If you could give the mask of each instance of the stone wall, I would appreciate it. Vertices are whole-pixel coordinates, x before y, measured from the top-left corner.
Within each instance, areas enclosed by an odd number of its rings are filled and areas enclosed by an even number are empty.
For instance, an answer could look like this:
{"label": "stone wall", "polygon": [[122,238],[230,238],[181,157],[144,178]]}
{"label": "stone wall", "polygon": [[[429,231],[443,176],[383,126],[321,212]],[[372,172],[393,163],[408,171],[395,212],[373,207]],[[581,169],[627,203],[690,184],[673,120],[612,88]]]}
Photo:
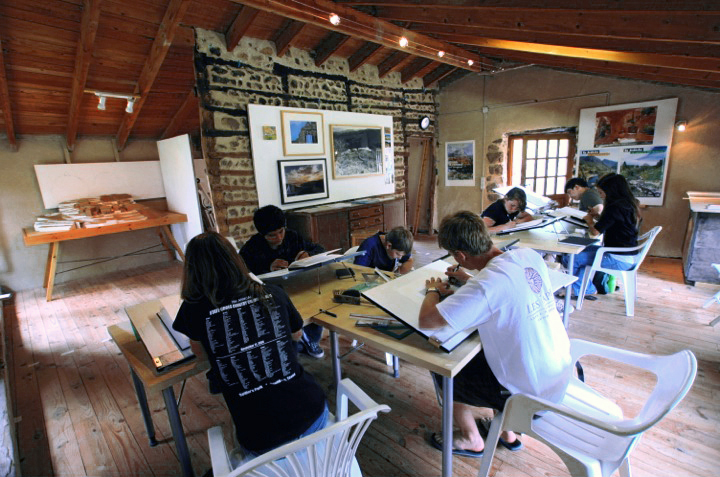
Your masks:
{"label": "stone wall", "polygon": [[252,214],[258,205],[257,190],[254,173],[248,126],[247,105],[254,104],[389,115],[393,117],[395,168],[395,195],[401,197],[406,194],[407,174],[407,135],[419,132],[418,119],[424,115],[429,116],[433,125],[436,117],[435,90],[423,88],[421,79],[414,79],[403,85],[397,72],[379,79],[377,67],[367,64],[350,74],[346,59],[332,57],[318,68],[309,53],[292,48],[282,57],[276,57],[274,43],[245,37],[231,53],[227,51],[223,35],[199,29],[196,33],[195,67],[198,92],[200,99],[203,152],[208,166],[213,200],[221,235],[231,235],[238,241],[244,241],[255,232],[252,222]]}

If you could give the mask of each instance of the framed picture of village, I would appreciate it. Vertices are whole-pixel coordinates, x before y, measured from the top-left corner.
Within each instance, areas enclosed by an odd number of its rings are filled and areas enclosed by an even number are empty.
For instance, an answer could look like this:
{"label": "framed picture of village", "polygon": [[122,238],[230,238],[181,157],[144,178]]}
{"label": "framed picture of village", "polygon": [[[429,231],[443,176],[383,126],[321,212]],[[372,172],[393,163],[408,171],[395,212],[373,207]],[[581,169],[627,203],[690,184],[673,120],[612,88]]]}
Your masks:
{"label": "framed picture of village", "polygon": [[475,186],[474,169],[475,145],[475,140],[446,142],[446,165],[445,169],[446,177],[446,186]]}

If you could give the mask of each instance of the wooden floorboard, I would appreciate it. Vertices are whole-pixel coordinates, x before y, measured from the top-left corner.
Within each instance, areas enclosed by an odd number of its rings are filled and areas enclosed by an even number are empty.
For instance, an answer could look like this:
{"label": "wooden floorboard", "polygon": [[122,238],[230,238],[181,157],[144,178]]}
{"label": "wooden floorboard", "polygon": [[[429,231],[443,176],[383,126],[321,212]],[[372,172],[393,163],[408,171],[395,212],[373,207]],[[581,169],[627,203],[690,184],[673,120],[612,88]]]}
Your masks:
{"label": "wooden floorboard", "polygon": [[[109,275],[56,284],[54,300],[47,304],[43,288],[18,292],[6,309],[6,326],[14,345],[9,366],[23,476],[127,476],[179,476],[180,468],[163,401],[160,395],[148,397],[159,444],[151,449],[125,360],[106,332],[107,326],[127,320],[124,307],[178,292],[181,270],[177,263],[114,272]],[[620,291],[585,303],[583,309],[571,314],[569,332],[571,336],[643,352],[669,354],[688,347],[697,355],[699,366],[697,381],[684,401],[663,421],[645,434],[631,456],[634,476],[715,476],[720,465],[720,351],[719,328],[708,325],[720,312],[720,305],[701,308],[717,290],[717,286],[684,284],[680,260],[648,258],[639,275],[639,296],[634,317],[625,317],[623,296]],[[379,402],[387,403],[393,410],[372,424],[357,454],[365,476],[440,476],[442,455],[428,444],[430,435],[440,428],[440,410],[429,374],[401,360],[400,378],[393,378],[381,352],[363,348],[343,359],[343,371]],[[206,434],[207,428],[222,424],[227,442],[232,439],[232,424],[221,396],[209,394],[204,375],[187,380],[180,406],[195,472],[201,476],[210,466]],[[630,414],[637,412],[653,377],[597,357],[584,360],[588,381],[616,400]],[[561,460],[542,444],[525,437],[526,450],[515,453],[499,448],[490,474],[498,477],[549,476],[569,475]],[[332,406],[330,359],[315,360],[302,355],[301,361],[328,393]],[[431,241],[416,243],[419,266],[443,255]],[[478,459],[454,458],[455,476],[475,476],[479,465]],[[341,348],[348,350],[351,343],[341,338]],[[321,344],[329,352],[327,338]]]}

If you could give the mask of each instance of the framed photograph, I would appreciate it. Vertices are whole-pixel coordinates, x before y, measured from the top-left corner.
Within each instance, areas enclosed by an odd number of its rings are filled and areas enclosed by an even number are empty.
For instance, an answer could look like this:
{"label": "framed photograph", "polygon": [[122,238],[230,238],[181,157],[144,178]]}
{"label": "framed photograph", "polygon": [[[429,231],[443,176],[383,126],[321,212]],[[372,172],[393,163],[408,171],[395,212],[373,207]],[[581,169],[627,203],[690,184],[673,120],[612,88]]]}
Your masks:
{"label": "framed photograph", "polygon": [[678,98],[583,109],[580,112],[578,140],[578,160],[577,175],[593,185],[604,175],[611,172],[622,174],[627,180],[635,197],[644,205],[663,205],[664,193]]}
{"label": "framed photograph", "polygon": [[329,198],[328,183],[328,177],[325,157],[317,159],[278,160],[278,166],[279,180],[281,192],[281,198],[282,204],[294,203],[318,199]]}
{"label": "framed photograph", "polygon": [[475,140],[446,142],[446,186],[475,186],[474,171]]}
{"label": "framed photograph", "polygon": [[324,133],[323,117],[322,113],[312,113],[288,111],[281,111],[281,122],[282,128],[283,150],[285,156],[318,155],[323,155],[325,152],[324,146],[325,142]]}
{"label": "framed photograph", "polygon": [[378,126],[332,125],[330,127],[333,168],[333,179],[339,179],[383,174],[383,128]]}

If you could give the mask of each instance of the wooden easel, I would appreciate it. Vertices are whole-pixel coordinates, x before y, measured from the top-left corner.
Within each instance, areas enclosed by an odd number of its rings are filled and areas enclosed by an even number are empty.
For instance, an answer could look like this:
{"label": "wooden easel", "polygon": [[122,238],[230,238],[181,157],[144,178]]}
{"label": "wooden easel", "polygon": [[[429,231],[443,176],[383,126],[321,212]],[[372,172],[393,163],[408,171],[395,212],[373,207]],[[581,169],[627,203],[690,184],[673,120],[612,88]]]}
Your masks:
{"label": "wooden easel", "polygon": [[431,146],[432,138],[428,137],[422,137],[421,139],[423,146],[423,151],[417,196],[416,199],[416,204],[413,220],[413,226],[412,231],[415,236],[418,232],[420,214],[420,210],[423,202],[423,193],[426,186],[427,178],[427,171],[432,159],[432,153]]}

